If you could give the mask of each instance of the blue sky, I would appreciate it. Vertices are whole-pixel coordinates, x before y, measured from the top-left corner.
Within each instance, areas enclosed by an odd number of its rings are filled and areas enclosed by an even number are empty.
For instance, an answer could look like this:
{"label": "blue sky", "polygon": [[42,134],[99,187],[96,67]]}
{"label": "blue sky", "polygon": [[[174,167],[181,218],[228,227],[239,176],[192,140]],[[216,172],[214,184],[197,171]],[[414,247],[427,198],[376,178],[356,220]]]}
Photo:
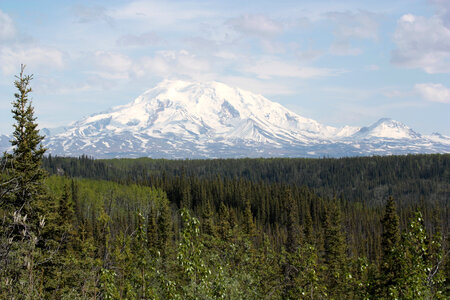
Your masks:
{"label": "blue sky", "polygon": [[366,126],[383,117],[393,118],[424,134],[435,132],[450,135],[450,0],[342,1],[90,1],[0,1],[0,133],[9,134],[12,130],[11,104],[14,91],[13,82],[22,62],[27,65],[27,71],[34,74],[33,86],[33,102],[40,127],[53,127],[67,124],[87,115],[129,102],[165,78],[204,81],[215,80],[261,94],[300,114],[328,125],[339,126],[347,125]]}

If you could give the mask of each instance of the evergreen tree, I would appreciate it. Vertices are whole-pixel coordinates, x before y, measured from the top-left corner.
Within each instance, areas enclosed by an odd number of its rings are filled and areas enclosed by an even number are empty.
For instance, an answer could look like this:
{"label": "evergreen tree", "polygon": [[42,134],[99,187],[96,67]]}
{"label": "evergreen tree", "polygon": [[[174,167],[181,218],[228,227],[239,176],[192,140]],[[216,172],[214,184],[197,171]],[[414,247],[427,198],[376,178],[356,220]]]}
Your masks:
{"label": "evergreen tree", "polygon": [[289,253],[295,253],[300,243],[300,233],[298,211],[297,206],[291,192],[290,188],[286,188],[284,192],[284,200],[286,204],[287,223],[286,225],[287,231],[287,235],[286,248]]}
{"label": "evergreen tree", "polygon": [[63,188],[63,193],[56,208],[57,214],[54,215],[54,218],[48,221],[42,236],[45,241],[46,246],[57,250],[53,256],[52,260],[45,261],[42,265],[44,268],[44,273],[47,279],[46,285],[46,289],[51,293],[53,298],[60,298],[64,288],[66,285],[70,285],[71,274],[73,266],[73,262],[70,256],[69,251],[75,241],[76,232],[74,226],[74,221],[75,219],[73,205],[70,195],[69,188],[66,183]]}
{"label": "evergreen tree", "polygon": [[213,216],[214,216],[209,199],[204,199],[204,202],[202,214],[202,232],[207,235],[211,236],[215,236],[216,234],[216,229],[213,222]]}
{"label": "evergreen tree", "polygon": [[152,206],[151,208],[147,218],[147,224],[146,228],[147,232],[147,246],[151,251],[154,250],[157,245],[158,239],[158,229],[156,219],[155,209]]}
{"label": "evergreen tree", "polygon": [[1,204],[4,216],[1,236],[6,237],[8,242],[2,241],[2,247],[0,257],[1,281],[5,280],[12,284],[7,288],[13,293],[8,295],[8,298],[15,298],[14,293],[26,295],[31,298],[43,296],[44,291],[51,295],[51,291],[55,284],[55,274],[49,271],[54,263],[54,254],[59,247],[54,239],[55,202],[46,192],[44,182],[48,174],[42,169],[41,164],[45,149],[41,144],[43,137],[39,133],[30,98],[31,89],[30,84],[33,76],[24,74],[25,65],[21,65],[20,75],[16,77],[14,84],[18,91],[14,95],[15,99],[12,111],[15,122],[13,136],[11,142],[13,149],[12,154],[5,154],[4,160],[8,162],[7,169],[8,177],[15,179],[8,182],[14,187],[6,189],[9,193],[3,197]]}
{"label": "evergreen tree", "polygon": [[244,233],[251,237],[255,236],[256,232],[256,226],[254,222],[253,215],[251,209],[251,205],[250,200],[248,197],[244,196],[244,206],[245,204],[244,213],[244,222],[243,227]]}
{"label": "evergreen tree", "polygon": [[15,120],[13,136],[11,143],[13,147],[13,153],[7,155],[10,162],[9,166],[13,177],[17,178],[17,187],[12,195],[7,198],[6,207],[23,215],[26,215],[30,225],[36,231],[40,221],[45,215],[46,210],[45,205],[45,201],[47,197],[44,187],[44,181],[47,175],[41,167],[42,158],[46,150],[41,143],[44,137],[39,134],[38,125],[34,116],[34,109],[29,98],[32,90],[30,86],[30,82],[34,76],[24,74],[25,65],[22,65],[20,75],[16,77],[15,86],[19,92],[14,94],[15,99],[12,111]]}
{"label": "evergreen tree", "polygon": [[309,209],[308,208],[305,212],[306,216],[305,216],[304,235],[305,242],[311,245],[313,245],[315,244],[314,235],[313,224],[311,216]]}
{"label": "evergreen tree", "polygon": [[379,293],[385,297],[395,297],[398,293],[398,281],[401,276],[401,269],[402,263],[401,259],[399,219],[396,210],[396,205],[393,198],[389,196],[385,209],[385,213],[382,222],[382,236],[381,245],[382,249],[381,266],[381,271],[379,285]]}
{"label": "evergreen tree", "polygon": [[341,228],[341,213],[339,207],[333,203],[328,209],[325,216],[324,233],[324,264],[325,270],[324,277],[327,287],[328,294],[331,298],[344,297],[348,291],[348,284],[347,280],[348,274],[345,238]]}
{"label": "evergreen tree", "polygon": [[219,212],[219,218],[218,233],[220,237],[225,241],[228,237],[230,233],[231,225],[230,227],[229,216],[229,210],[227,206],[222,202],[220,203]]}
{"label": "evergreen tree", "polygon": [[163,198],[162,201],[158,218],[157,217],[158,235],[158,249],[164,259],[168,251],[169,242],[170,242],[172,234],[172,217],[171,210],[169,206],[168,198]]}
{"label": "evergreen tree", "polygon": [[58,222],[57,224],[60,231],[61,247],[62,250],[66,250],[66,249],[71,241],[74,234],[75,234],[74,229],[75,216],[73,203],[72,198],[70,194],[68,185],[66,184],[64,187],[63,193],[60,199],[58,207]]}
{"label": "evergreen tree", "polygon": [[285,212],[287,216],[286,224],[287,234],[286,247],[287,253],[285,254],[286,258],[286,262],[284,266],[283,265],[285,280],[285,285],[284,296],[287,298],[295,298],[296,292],[296,286],[295,279],[299,271],[295,264],[296,258],[296,252],[300,243],[300,232],[297,206],[293,198],[290,188],[285,188],[283,192],[283,199],[285,203]]}

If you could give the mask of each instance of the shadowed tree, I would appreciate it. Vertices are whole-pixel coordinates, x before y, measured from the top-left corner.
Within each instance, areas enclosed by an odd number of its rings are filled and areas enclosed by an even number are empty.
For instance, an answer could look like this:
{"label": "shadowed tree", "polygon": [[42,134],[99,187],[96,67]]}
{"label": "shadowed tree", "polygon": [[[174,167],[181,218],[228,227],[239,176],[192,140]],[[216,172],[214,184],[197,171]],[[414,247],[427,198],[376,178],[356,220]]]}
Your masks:
{"label": "shadowed tree", "polygon": [[382,242],[381,240],[382,253],[380,271],[381,271],[379,283],[380,294],[386,297],[395,295],[397,293],[395,290],[398,285],[398,281],[401,275],[401,267],[400,240],[399,217],[397,214],[395,200],[391,197],[389,197],[386,204],[384,216],[382,220]]}

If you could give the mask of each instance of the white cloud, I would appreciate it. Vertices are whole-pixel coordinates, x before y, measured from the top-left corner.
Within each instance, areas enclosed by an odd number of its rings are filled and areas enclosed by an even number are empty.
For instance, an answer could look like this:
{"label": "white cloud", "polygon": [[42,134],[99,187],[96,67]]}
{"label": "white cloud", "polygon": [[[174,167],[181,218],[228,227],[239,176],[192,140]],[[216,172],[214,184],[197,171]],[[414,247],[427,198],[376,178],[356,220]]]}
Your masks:
{"label": "white cloud", "polygon": [[363,53],[362,49],[354,47],[351,46],[349,42],[335,42],[331,45],[330,50],[331,54],[339,56],[355,56],[359,55]]}
{"label": "white cloud", "polygon": [[94,53],[95,57],[95,61],[97,65],[108,71],[115,72],[128,72],[133,64],[132,60],[127,56],[119,53],[113,52],[102,51],[98,51]]}
{"label": "white cloud", "polygon": [[429,0],[436,8],[436,14],[442,19],[444,24],[448,27],[450,26],[450,5],[448,0]]}
{"label": "white cloud", "polygon": [[166,26],[177,22],[209,17],[215,14],[215,13],[203,8],[196,8],[190,3],[177,2],[175,3],[163,1],[134,1],[114,10],[109,11],[108,15],[117,20],[139,20],[154,24]]}
{"label": "white cloud", "polygon": [[269,79],[273,77],[281,77],[306,78],[310,78],[323,77],[337,75],[339,72],[336,70],[326,68],[306,67],[299,66],[297,62],[279,60],[278,58],[270,57],[266,57],[252,62],[241,67],[241,71],[254,74],[261,79]]}
{"label": "white cloud", "polygon": [[104,81],[102,84],[107,87],[111,86],[111,82],[128,82],[130,79],[148,77],[157,78],[182,77],[199,79],[211,73],[211,65],[209,60],[199,57],[185,50],[177,51],[157,51],[153,56],[144,56],[136,58],[132,58],[121,53],[104,51],[96,51],[92,57],[95,68],[88,72]]}
{"label": "white cloud", "polygon": [[429,101],[435,102],[446,103],[450,103],[450,88],[445,87],[441,84],[431,83],[424,83],[422,84],[416,84],[414,88],[415,88],[415,91],[419,93],[423,98]]}
{"label": "white cloud", "polygon": [[358,55],[362,53],[362,49],[351,47],[351,41],[355,39],[361,39],[378,40],[378,15],[367,11],[360,11],[355,13],[351,12],[331,12],[326,15],[335,24],[334,29],[335,40],[330,49],[330,52],[335,55]]}
{"label": "white cloud", "polygon": [[[139,69],[133,60],[129,57],[120,53],[107,51],[97,51],[90,57],[93,62],[95,69],[88,72],[89,73],[97,76],[104,80],[110,81],[123,80],[129,81],[128,80],[139,75]],[[109,86],[109,84],[105,83],[104,86]]]}
{"label": "white cloud", "polygon": [[450,73],[450,28],[446,27],[441,18],[437,16],[429,18],[408,14],[401,17],[399,21],[393,38],[396,45],[396,49],[392,53],[391,61],[397,65],[409,68],[421,68],[426,72],[431,74],[436,73]]}
{"label": "white cloud", "polygon": [[283,26],[279,23],[273,20],[266,16],[262,15],[245,15],[235,18],[231,19],[226,23],[229,25],[236,31],[247,35],[251,35],[261,37],[270,37],[278,34],[282,32]]}
{"label": "white cloud", "polygon": [[146,72],[162,77],[179,76],[186,76],[192,78],[198,78],[205,74],[211,72],[211,65],[208,60],[197,56],[185,50],[181,50],[177,51],[159,51],[152,57],[144,57],[141,61],[142,66]]}
{"label": "white cloud", "polygon": [[4,13],[0,10],[0,41],[3,40],[7,40],[15,37],[16,33],[16,29],[14,25],[13,21],[8,15]]}
{"label": "white cloud", "polygon": [[407,91],[396,88],[391,88],[387,87],[389,88],[385,88],[380,91],[382,95],[388,98],[402,98],[409,97],[413,96],[410,90]]}
{"label": "white cloud", "polygon": [[140,35],[129,34],[121,36],[117,41],[117,45],[124,46],[143,46],[159,44],[161,42],[161,38],[154,32],[147,32]]}
{"label": "white cloud", "polygon": [[8,75],[16,73],[19,69],[21,64],[27,65],[30,70],[35,70],[39,67],[63,68],[64,64],[64,54],[60,51],[54,48],[39,46],[29,43],[21,37],[16,28],[12,19],[6,14],[0,10],[0,71],[3,73]]}
{"label": "white cloud", "polygon": [[323,55],[323,51],[309,48],[310,49],[302,50],[296,50],[295,53],[296,59],[297,57],[300,61],[307,62],[311,62],[317,59],[321,56]]}
{"label": "white cloud", "polygon": [[262,80],[249,77],[239,76],[223,76],[214,79],[220,81],[226,84],[234,87],[238,87],[246,90],[266,96],[277,95],[290,95],[295,94],[295,90],[292,85],[288,84],[284,81],[280,82],[276,82],[272,80]]}
{"label": "white cloud", "polygon": [[109,24],[110,25],[114,25],[114,20],[108,15],[106,7],[102,7],[98,6],[92,7],[81,5],[77,5],[73,7],[72,6],[72,11],[75,16],[76,16],[77,20],[77,22],[82,23],[86,23],[99,21],[103,21]]}
{"label": "white cloud", "polygon": [[355,38],[362,39],[378,39],[378,29],[379,25],[377,19],[377,15],[373,13],[365,11],[360,11],[356,13],[350,12],[331,12],[327,14],[328,18],[335,22],[336,26],[334,31],[337,38],[343,40],[347,40]]}
{"label": "white cloud", "polygon": [[0,59],[1,63],[0,68],[4,74],[11,74],[16,72],[22,63],[30,67],[30,69],[35,69],[42,66],[56,68],[62,68],[64,65],[64,56],[62,52],[56,49],[39,47],[33,46],[35,47],[16,47],[12,48],[6,47],[0,47]]}

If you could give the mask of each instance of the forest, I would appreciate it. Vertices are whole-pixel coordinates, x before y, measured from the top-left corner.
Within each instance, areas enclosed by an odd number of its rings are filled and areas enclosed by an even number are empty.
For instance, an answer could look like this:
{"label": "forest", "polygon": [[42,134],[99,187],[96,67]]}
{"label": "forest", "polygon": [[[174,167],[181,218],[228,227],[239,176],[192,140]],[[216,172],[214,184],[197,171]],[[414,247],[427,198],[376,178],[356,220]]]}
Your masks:
{"label": "forest", "polygon": [[14,128],[11,151],[1,157],[0,198],[0,299],[448,299],[450,295],[448,279],[450,267],[448,227],[450,188],[450,154],[328,159],[278,159],[177,160],[131,159],[96,160],[88,157],[71,158],[47,156],[28,96],[31,77],[21,73],[14,85],[18,90],[13,106]]}

